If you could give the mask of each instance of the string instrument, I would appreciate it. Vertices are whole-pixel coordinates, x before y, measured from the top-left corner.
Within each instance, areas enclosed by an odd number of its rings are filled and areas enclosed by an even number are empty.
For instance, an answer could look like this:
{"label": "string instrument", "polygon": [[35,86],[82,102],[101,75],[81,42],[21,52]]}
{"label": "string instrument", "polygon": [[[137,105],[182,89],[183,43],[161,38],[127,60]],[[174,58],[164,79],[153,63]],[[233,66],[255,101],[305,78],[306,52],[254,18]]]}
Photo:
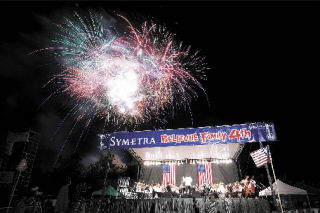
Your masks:
{"label": "string instrument", "polygon": [[255,186],[254,182],[251,182],[250,187],[250,192],[251,194],[255,194]]}
{"label": "string instrument", "polygon": [[250,193],[249,183],[247,180],[244,185],[245,190],[245,194],[247,197]]}

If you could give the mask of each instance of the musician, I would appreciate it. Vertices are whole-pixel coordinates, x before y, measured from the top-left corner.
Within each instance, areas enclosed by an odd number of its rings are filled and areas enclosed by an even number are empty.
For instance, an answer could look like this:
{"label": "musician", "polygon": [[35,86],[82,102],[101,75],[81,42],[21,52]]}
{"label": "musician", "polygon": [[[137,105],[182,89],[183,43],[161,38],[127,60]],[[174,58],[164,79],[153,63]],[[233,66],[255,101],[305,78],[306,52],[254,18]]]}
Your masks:
{"label": "musician", "polygon": [[143,194],[144,188],[142,184],[143,183],[138,182],[136,186],[136,191],[138,198],[138,199],[142,199],[143,198]]}
{"label": "musician", "polygon": [[244,197],[244,184],[242,183],[238,183],[238,192],[237,190],[238,194],[239,199],[240,198]]}
{"label": "musician", "polygon": [[217,190],[219,197],[224,197],[226,190],[224,183],[220,182],[219,187]]}
{"label": "musician", "polygon": [[239,182],[237,181],[236,181],[233,186],[232,191],[233,197],[240,197],[242,189],[240,188],[241,186]]}
{"label": "musician", "polygon": [[148,193],[149,194],[153,192],[153,187],[148,185],[145,185],[144,192],[144,193]]}
{"label": "musician", "polygon": [[249,193],[250,195],[249,184],[249,176],[246,176],[245,179],[244,179],[240,182],[243,184],[244,190],[244,196],[247,197],[248,197]]}
{"label": "musician", "polygon": [[161,192],[164,192],[162,193],[166,192],[166,186],[165,185],[161,185],[160,188]]}
{"label": "musician", "polygon": [[249,184],[248,187],[250,191],[250,196],[254,198],[256,193],[255,194],[256,181],[254,180],[254,176],[251,176],[253,177],[249,180]]}
{"label": "musician", "polygon": [[169,183],[166,187],[166,192],[172,193],[171,192],[171,187]]}
{"label": "musician", "polygon": [[220,196],[218,196],[218,192],[219,184],[215,184],[213,185],[211,190],[214,198],[216,199]]}
{"label": "musician", "polygon": [[179,197],[179,187],[178,187],[174,185],[170,184],[171,194],[175,197]]}
{"label": "musician", "polygon": [[204,185],[203,194],[204,196],[208,196],[210,192],[210,185],[206,183]]}
{"label": "musician", "polygon": [[182,194],[184,193],[184,189],[185,187],[183,182],[182,181],[179,187],[179,193]]}
{"label": "musician", "polygon": [[203,183],[200,187],[199,185],[199,192],[202,193],[203,193],[205,188],[204,184]]}
{"label": "musician", "polygon": [[233,185],[234,184],[230,183],[226,185],[226,197],[231,197],[232,193],[232,189]]}
{"label": "musician", "polygon": [[186,188],[185,187],[186,193],[190,194],[191,190],[192,178],[190,176],[184,177],[183,175],[183,181],[184,185]]}
{"label": "musician", "polygon": [[249,180],[249,176],[245,176],[245,179],[244,179],[239,182],[245,185]]}
{"label": "musician", "polygon": [[198,184],[194,185],[193,186],[193,187],[195,191],[195,192],[199,192],[199,188]]}
{"label": "musician", "polygon": [[136,192],[141,192],[142,191],[141,188],[141,184],[138,182],[136,185]]}
{"label": "musician", "polygon": [[162,192],[160,184],[158,183],[159,184],[154,184],[153,189],[154,191],[159,193]]}

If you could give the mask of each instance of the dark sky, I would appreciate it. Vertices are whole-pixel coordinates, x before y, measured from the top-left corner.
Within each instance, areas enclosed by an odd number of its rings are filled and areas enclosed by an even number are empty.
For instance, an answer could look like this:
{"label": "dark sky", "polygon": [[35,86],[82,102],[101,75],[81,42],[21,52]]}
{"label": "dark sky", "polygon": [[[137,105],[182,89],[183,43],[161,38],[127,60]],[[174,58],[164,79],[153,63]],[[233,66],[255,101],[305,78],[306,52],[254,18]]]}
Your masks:
{"label": "dark sky", "polygon": [[[41,160],[51,165],[71,125],[71,121],[67,122],[53,142],[49,140],[65,112],[59,101],[53,101],[38,108],[48,93],[42,86],[51,76],[53,67],[43,63],[41,57],[27,56],[27,53],[40,46],[47,29],[44,25],[46,19],[57,17],[61,11],[70,11],[77,7],[85,9],[100,7],[108,11],[118,11],[131,15],[139,14],[165,24],[181,40],[196,50],[200,49],[202,55],[206,56],[210,70],[207,71],[208,81],[203,83],[210,101],[210,108],[203,96],[192,102],[192,110],[195,127],[211,125],[236,124],[252,122],[274,122],[278,139],[271,147],[277,171],[281,176],[284,172],[293,179],[309,177],[313,180],[320,179],[315,173],[318,168],[318,129],[317,125],[318,105],[317,100],[319,96],[317,92],[319,63],[319,50],[320,2],[314,2],[241,2],[237,1],[215,2],[105,2],[101,1],[93,3],[82,2],[0,2],[0,22],[1,30],[0,39],[1,118],[2,126],[0,143],[4,142],[8,130],[17,131],[33,126],[42,133],[40,152]],[[90,136],[80,144],[79,151],[85,156],[89,153],[94,153],[96,148],[94,134],[99,131],[92,126]],[[174,120],[166,128],[192,127],[190,118],[183,112],[177,114]],[[66,150],[72,151],[73,144]]]}

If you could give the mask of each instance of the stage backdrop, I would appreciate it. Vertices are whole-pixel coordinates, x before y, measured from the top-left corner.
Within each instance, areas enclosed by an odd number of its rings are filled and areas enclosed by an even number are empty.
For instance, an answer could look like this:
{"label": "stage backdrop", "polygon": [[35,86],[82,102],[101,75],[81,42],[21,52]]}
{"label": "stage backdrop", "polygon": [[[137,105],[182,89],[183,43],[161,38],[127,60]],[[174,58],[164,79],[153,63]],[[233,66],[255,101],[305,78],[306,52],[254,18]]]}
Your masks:
{"label": "stage backdrop", "polygon": [[[213,174],[213,179],[214,183],[217,183],[222,182],[227,183],[234,182],[238,180],[237,167],[235,162],[233,162],[229,164],[212,164]],[[183,175],[184,176],[191,176],[192,180],[192,185],[198,184],[198,177],[197,164],[184,164],[180,165],[177,165],[176,182],[177,187],[181,184]],[[152,166],[144,166],[142,174],[140,178],[141,179],[147,183],[150,184],[158,183],[162,184],[162,165],[154,166],[156,165]]]}

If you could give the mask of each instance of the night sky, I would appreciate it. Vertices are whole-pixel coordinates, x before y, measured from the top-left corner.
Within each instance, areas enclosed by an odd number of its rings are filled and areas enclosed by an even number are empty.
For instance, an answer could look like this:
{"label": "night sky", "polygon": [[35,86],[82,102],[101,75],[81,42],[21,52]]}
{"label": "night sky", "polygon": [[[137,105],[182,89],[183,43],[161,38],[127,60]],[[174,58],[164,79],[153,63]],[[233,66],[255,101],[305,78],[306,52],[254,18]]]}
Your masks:
{"label": "night sky", "polygon": [[[102,8],[107,11],[116,11],[134,17],[138,14],[163,24],[186,44],[190,44],[193,50],[201,50],[201,54],[206,56],[209,68],[207,72],[208,80],[202,83],[206,90],[210,103],[209,107],[204,95],[200,93],[199,98],[192,102],[193,125],[188,112],[177,112],[174,119],[167,124],[166,128],[175,128],[238,124],[254,122],[274,122],[278,139],[271,147],[276,171],[280,177],[284,174],[294,180],[306,179],[313,181],[319,180],[320,176],[314,172],[319,169],[318,130],[317,122],[319,94],[316,89],[318,85],[319,53],[320,2],[233,2],[229,1],[225,2],[101,2],[90,3],[84,2],[0,2],[0,22],[1,30],[0,37],[1,121],[1,144],[5,141],[7,131],[22,131],[31,127],[41,132],[42,136],[39,158],[46,169],[51,166],[73,122],[67,121],[55,139],[50,141],[51,136],[66,112],[62,105],[63,100],[53,100],[40,107],[41,102],[47,97],[50,91],[41,87],[49,80],[56,67],[37,55],[28,56],[28,53],[44,45],[44,37],[50,33],[47,20],[53,20],[61,14],[71,13],[75,9]],[[94,155],[96,151],[96,141],[95,134],[101,130],[96,125],[92,126],[87,138],[81,142],[78,152],[85,158]],[[69,143],[64,154],[73,152],[75,143]],[[77,138],[80,131],[75,131],[72,137]],[[152,127],[144,126],[144,130]]]}

